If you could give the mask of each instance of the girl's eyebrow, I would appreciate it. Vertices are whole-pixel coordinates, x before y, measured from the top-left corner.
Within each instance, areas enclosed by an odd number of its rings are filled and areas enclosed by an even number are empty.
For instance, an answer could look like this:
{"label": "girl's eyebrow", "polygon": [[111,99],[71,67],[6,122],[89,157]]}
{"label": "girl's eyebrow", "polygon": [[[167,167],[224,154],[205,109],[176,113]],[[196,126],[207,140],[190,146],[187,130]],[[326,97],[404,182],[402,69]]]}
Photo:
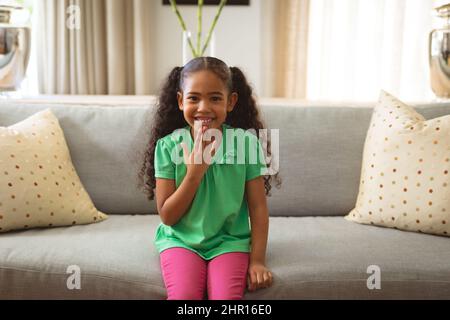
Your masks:
{"label": "girl's eyebrow", "polygon": [[[208,93],[208,95],[223,95],[223,93],[221,92],[212,92]],[[188,94],[199,95],[201,95],[201,93],[195,92],[188,92]]]}

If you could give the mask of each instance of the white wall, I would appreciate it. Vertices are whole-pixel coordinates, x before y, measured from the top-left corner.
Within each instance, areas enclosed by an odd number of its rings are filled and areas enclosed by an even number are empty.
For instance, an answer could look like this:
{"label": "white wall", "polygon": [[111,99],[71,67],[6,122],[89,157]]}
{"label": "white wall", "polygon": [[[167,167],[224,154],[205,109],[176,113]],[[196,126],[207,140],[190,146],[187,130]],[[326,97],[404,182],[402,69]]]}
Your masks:
{"label": "white wall", "polygon": [[[264,53],[266,47],[263,29],[265,25],[263,17],[265,0],[250,0],[250,6],[225,6],[215,29],[215,56],[224,61],[229,65],[240,67],[244,71],[258,96],[265,96],[267,91],[264,79],[265,71],[264,65],[266,57]],[[177,18],[170,6],[163,6],[161,0],[154,0],[155,19],[153,24],[155,28],[154,35],[155,82],[152,91],[156,93],[163,80],[173,67],[182,65],[182,31]],[[197,28],[197,6],[178,6],[188,28],[196,32]],[[203,13],[203,33],[205,38],[217,10],[218,6],[204,6]]]}

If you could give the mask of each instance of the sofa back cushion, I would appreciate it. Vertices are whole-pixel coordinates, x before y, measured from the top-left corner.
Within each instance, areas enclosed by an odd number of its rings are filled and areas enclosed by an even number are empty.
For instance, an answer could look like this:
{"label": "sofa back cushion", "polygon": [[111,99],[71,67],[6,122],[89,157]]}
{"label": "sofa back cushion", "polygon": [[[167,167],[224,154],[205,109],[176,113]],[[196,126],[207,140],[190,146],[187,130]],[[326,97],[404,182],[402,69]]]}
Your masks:
{"label": "sofa back cushion", "polygon": [[[268,128],[279,128],[280,152],[280,173],[282,184],[280,189],[273,188],[272,196],[268,198],[269,211],[272,216],[307,216],[346,215],[354,206],[358,193],[364,143],[374,105],[358,106],[332,106],[320,105],[300,106],[295,103],[280,102],[262,106],[262,113]],[[428,119],[450,114],[450,104],[431,104],[414,107],[418,112]]]}
{"label": "sofa back cushion", "polygon": [[[262,115],[269,129],[279,129],[279,145],[281,188],[272,187],[272,196],[268,198],[269,211],[271,216],[312,216],[345,215],[354,207],[358,191],[364,142],[374,106],[346,106],[308,105],[280,100],[261,104]],[[148,142],[153,108],[152,102],[137,106],[127,106],[122,103],[116,106],[96,105],[21,103],[9,103],[4,101],[0,103],[0,126],[9,126],[39,111],[50,107],[58,119],[64,132],[74,165],[84,186],[98,209],[108,214],[156,213],[155,201],[148,201],[145,196],[138,188],[137,174],[140,168],[142,154]],[[450,114],[450,104],[442,104],[414,106],[417,111],[427,119]]]}
{"label": "sofa back cushion", "polygon": [[85,188],[98,210],[110,214],[138,214],[156,212],[154,203],[147,200],[143,193],[139,191],[137,183],[137,174],[140,163],[140,154],[145,148],[147,138],[144,139],[146,129],[143,125],[150,109],[146,107],[136,106],[104,106],[64,104],[35,104],[1,103],[0,108],[0,126],[8,126],[20,121],[43,109],[50,108],[59,121],[67,142],[74,166]]}

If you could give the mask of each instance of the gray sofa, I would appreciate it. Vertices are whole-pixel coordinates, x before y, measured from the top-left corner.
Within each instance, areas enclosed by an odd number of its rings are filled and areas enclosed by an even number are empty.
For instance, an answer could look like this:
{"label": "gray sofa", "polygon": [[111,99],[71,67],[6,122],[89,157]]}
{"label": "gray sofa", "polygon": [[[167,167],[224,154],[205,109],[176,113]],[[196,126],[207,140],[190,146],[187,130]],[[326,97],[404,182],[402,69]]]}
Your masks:
{"label": "gray sofa", "polygon": [[[281,189],[274,188],[268,202],[271,217],[267,258],[267,264],[274,273],[273,287],[245,294],[245,299],[450,299],[450,238],[357,224],[344,220],[343,216],[354,207],[358,190],[363,146],[373,107],[308,105],[280,100],[261,104],[262,113],[269,128],[280,128],[280,174],[283,181]],[[22,103],[11,101],[0,101],[0,126],[11,125],[40,110],[50,107],[59,119],[67,140],[75,167],[85,187],[99,210],[109,214],[109,219],[96,224],[12,232],[0,234],[0,299],[80,299],[164,299],[166,295],[160,271],[158,254],[152,243],[155,230],[160,221],[153,202],[148,202],[137,189],[136,180],[140,156],[146,145],[152,110],[151,103],[136,106],[63,103]],[[442,104],[415,106],[427,118],[450,114],[450,104]],[[72,265],[79,266],[81,273],[81,289],[68,290],[66,283],[70,275],[66,269]],[[367,284],[373,264],[379,267],[381,279],[381,289],[369,289]]]}

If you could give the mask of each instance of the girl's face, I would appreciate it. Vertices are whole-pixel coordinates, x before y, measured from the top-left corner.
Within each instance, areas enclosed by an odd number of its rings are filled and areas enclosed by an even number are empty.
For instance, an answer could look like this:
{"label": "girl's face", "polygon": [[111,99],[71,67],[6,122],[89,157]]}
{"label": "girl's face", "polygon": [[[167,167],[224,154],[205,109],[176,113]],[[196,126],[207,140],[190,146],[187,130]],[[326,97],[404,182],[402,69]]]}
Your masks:
{"label": "girl's face", "polygon": [[196,72],[192,73],[185,79],[184,84],[183,92],[178,92],[177,96],[179,107],[183,112],[185,119],[192,128],[198,120],[201,124],[201,128],[209,129],[212,128],[219,129],[226,118],[228,112],[232,111],[237,101],[237,93],[229,93],[224,83],[213,72],[206,70]]}

